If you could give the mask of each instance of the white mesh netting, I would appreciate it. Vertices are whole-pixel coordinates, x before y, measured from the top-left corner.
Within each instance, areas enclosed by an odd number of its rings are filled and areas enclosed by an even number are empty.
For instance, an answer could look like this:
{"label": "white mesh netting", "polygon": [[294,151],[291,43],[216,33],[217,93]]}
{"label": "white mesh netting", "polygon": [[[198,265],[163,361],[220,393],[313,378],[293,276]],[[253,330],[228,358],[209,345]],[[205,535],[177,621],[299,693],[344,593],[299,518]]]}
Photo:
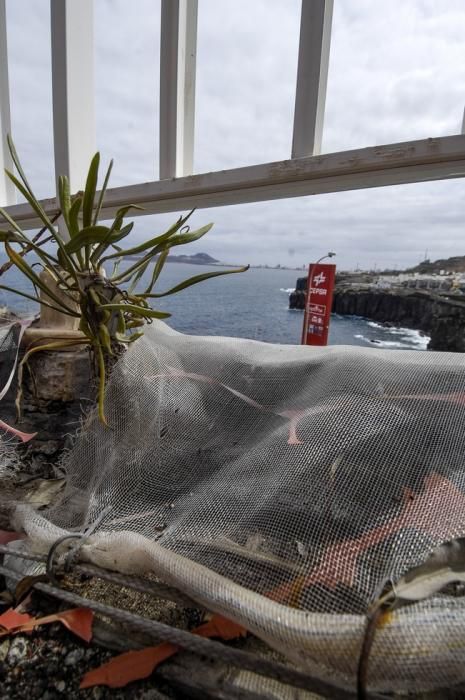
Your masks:
{"label": "white mesh netting", "polygon": [[[30,324],[30,320],[19,320],[12,323],[5,321],[4,325],[0,325],[0,401],[6,396],[14,380],[18,359],[20,344],[25,330]],[[19,456],[15,448],[17,437],[22,434],[0,418],[0,479],[4,482],[14,475],[20,469],[21,463]],[[0,494],[1,503],[3,494]]]}
{"label": "white mesh netting", "polygon": [[[353,688],[367,606],[384,580],[395,580],[426,557],[437,544],[465,535],[465,358],[460,354],[389,351],[336,346],[323,349],[275,345],[240,339],[184,336],[157,321],[114,367],[105,402],[109,429],[91,415],[66,460],[67,486],[61,502],[43,515],[21,506],[17,515],[36,547],[47,547],[63,532],[95,527],[80,555],[99,565],[133,573],[153,571],[211,609],[240,622],[315,676]],[[377,632],[369,664],[369,687],[383,690],[432,688],[465,681],[465,598],[440,593],[428,601],[401,609]]]}

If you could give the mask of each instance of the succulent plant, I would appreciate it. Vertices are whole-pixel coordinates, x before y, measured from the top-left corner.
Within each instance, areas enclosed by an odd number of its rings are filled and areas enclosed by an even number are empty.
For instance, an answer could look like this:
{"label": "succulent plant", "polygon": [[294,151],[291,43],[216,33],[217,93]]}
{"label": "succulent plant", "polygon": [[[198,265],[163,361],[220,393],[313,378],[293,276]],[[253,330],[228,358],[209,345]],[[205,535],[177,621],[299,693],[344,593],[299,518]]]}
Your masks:
{"label": "succulent plant", "polygon": [[[38,302],[62,313],[79,319],[79,329],[83,334],[81,339],[56,340],[43,345],[28,347],[20,366],[17,406],[20,407],[22,370],[33,353],[61,348],[80,343],[90,346],[98,380],[98,409],[101,420],[105,423],[104,400],[107,373],[112,361],[130,344],[143,335],[143,325],[154,318],[165,319],[171,314],[151,308],[152,300],[174,294],[210,278],[247,271],[248,267],[214,271],[196,275],[163,292],[153,291],[172,248],[198,240],[212,228],[211,223],[192,232],[186,223],[194,211],[180,218],[165,232],[132,247],[122,248],[122,244],[132,231],[135,222],[126,223],[125,218],[132,209],[142,209],[135,205],[129,204],[118,209],[111,225],[98,223],[113,163],[109,164],[101,189],[97,191],[100,156],[97,152],[91,161],[84,191],[71,195],[68,177],[60,176],[58,180],[59,210],[51,219],[34,194],[23,170],[11,137],[8,137],[8,146],[19,177],[6,169],[7,175],[32,208],[43,226],[38,235],[31,239],[4,209],[0,209],[7,226],[0,230],[0,238],[10,262],[33,283],[34,295],[4,285],[0,288]],[[39,264],[55,283],[55,290],[43,278],[26,259],[27,253],[33,253],[39,258]],[[150,281],[141,290],[142,276],[153,265]],[[107,276],[104,268],[110,265],[113,271]],[[120,271],[121,262],[130,264]]]}

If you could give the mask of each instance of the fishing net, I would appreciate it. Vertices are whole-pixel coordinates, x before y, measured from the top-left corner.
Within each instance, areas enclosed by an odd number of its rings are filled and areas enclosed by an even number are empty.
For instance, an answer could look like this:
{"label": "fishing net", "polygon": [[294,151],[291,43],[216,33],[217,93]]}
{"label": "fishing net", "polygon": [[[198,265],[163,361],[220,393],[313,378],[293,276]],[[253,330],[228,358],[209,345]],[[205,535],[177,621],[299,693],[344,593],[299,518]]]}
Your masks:
{"label": "fishing net", "polygon": [[[66,491],[59,503],[42,515],[22,506],[17,516],[36,547],[45,549],[66,532],[89,532],[80,556],[98,565],[131,573],[154,572],[200,603],[240,623],[316,677],[353,688],[368,606],[387,578],[395,582],[442,543],[465,535],[465,360],[462,354],[379,350],[337,346],[322,348],[276,345],[241,339],[185,336],[156,321],[115,366],[106,394],[107,429],[93,413],[86,421],[64,465],[67,473]],[[381,690],[414,690],[448,686],[465,680],[465,600],[455,588],[396,611],[377,629],[369,663],[369,688]]]}

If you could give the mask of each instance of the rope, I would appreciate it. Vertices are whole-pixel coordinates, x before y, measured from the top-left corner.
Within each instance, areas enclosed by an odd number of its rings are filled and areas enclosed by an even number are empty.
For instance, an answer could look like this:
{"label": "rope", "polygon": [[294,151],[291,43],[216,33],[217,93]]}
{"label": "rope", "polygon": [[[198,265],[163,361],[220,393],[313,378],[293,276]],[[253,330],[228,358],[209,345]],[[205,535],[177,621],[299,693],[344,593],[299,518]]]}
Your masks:
{"label": "rope", "polygon": [[[96,577],[110,583],[128,588],[140,593],[150,595],[157,598],[169,600],[185,607],[203,609],[200,605],[174,587],[168,585],[160,582],[145,581],[138,578],[109,571],[90,564],[79,564],[74,567],[75,573]],[[45,557],[27,552],[11,549],[8,546],[0,545],[0,554],[5,554],[15,556],[27,560],[42,563],[46,562]]]}
{"label": "rope", "polygon": [[[336,700],[356,700],[356,694],[331,685],[283,664],[263,658],[242,650],[221,644],[180,629],[174,628],[155,620],[146,619],[138,615],[94,601],[44,583],[35,583],[33,587],[42,592],[79,607],[86,607],[102,615],[112,618],[116,621],[142,631],[156,639],[166,641],[198,655],[206,657],[215,661],[219,659],[230,665],[272,678],[278,681]],[[0,565],[0,573],[18,582],[23,576]],[[382,696],[373,694],[367,696],[373,700],[381,700]]]}

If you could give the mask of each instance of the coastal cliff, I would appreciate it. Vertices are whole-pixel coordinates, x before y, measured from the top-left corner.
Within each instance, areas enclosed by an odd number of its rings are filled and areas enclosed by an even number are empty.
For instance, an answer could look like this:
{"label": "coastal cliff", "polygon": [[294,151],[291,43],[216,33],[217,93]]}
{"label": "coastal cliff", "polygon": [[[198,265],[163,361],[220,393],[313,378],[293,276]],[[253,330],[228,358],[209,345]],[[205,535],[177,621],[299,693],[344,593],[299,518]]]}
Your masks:
{"label": "coastal cliff", "polygon": [[357,315],[381,322],[388,322],[405,327],[425,331],[431,338],[427,349],[457,352],[465,352],[465,299],[442,296],[423,290],[398,289],[392,290],[370,288],[366,289],[347,287],[340,287],[335,290],[333,301],[333,312],[343,315]]}
{"label": "coastal cliff", "polygon": [[[364,317],[379,322],[423,331],[430,336],[429,350],[465,352],[465,297],[440,295],[424,290],[395,288],[396,289],[383,289],[338,285],[334,291],[332,311],[341,315],[354,315]],[[290,308],[305,308],[305,290],[298,289],[290,295]]]}

